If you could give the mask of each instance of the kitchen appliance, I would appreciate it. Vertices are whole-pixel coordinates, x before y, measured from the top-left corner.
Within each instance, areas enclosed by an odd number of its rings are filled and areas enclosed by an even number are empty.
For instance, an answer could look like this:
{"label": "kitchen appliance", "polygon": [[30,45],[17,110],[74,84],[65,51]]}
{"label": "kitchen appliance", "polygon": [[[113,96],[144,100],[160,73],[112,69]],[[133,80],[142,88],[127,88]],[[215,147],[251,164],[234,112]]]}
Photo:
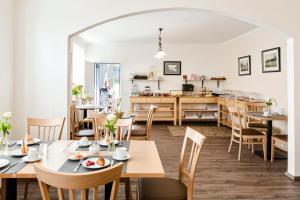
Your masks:
{"label": "kitchen appliance", "polygon": [[194,91],[194,85],[192,84],[182,84],[182,91]]}

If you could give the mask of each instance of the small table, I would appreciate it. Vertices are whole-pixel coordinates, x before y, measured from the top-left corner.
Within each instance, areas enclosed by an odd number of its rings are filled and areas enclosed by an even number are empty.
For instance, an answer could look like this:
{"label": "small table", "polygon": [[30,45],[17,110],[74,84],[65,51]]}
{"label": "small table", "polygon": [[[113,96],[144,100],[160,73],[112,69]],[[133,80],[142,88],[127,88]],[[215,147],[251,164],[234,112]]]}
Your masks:
{"label": "small table", "polygon": [[[76,105],[76,109],[81,110],[83,110],[83,119],[86,119],[87,118],[87,114],[88,110],[94,110],[99,109],[100,111],[104,108],[103,107],[99,105],[87,104],[83,104],[81,105]],[[92,129],[92,126],[89,126],[89,127],[86,125],[84,125],[84,128],[87,128]]]}
{"label": "small table", "polygon": [[287,121],[287,116],[283,115],[272,115],[268,117],[263,116],[263,113],[259,112],[250,112],[246,114],[247,117],[260,121],[265,121],[267,124],[267,159],[269,160],[271,159],[271,155],[272,139],[272,127],[273,129],[272,123],[274,121]]}

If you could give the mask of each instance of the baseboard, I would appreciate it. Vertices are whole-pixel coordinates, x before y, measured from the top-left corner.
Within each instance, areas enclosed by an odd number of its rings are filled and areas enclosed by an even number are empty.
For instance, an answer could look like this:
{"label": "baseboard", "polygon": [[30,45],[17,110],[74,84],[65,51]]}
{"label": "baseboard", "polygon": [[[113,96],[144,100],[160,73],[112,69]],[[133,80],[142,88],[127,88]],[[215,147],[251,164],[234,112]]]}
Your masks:
{"label": "baseboard", "polygon": [[294,181],[300,181],[300,176],[294,176],[287,172],[285,172],[285,175],[290,179]]}

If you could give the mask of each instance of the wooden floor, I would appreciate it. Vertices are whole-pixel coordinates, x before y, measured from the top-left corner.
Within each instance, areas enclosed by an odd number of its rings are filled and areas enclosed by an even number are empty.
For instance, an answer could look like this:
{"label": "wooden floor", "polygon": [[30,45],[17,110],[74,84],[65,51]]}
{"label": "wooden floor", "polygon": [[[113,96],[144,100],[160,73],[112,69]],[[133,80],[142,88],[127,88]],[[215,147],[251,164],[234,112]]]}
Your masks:
{"label": "wooden floor", "polygon": [[[300,199],[300,182],[295,182],[291,181],[284,175],[287,165],[287,160],[277,160],[273,163],[263,161],[263,159],[256,155],[251,153],[246,147],[243,149],[241,162],[237,161],[237,145],[233,145],[231,154],[227,153],[230,137],[209,137],[205,142],[196,173],[194,199]],[[177,178],[178,174],[178,164],[180,152],[183,140],[183,137],[173,137],[170,135],[166,125],[159,124],[153,126],[153,138],[156,142],[166,174],[170,177]],[[37,185],[31,182],[29,189],[29,194],[28,199],[41,199]],[[22,199],[24,183],[19,182],[18,198]],[[124,199],[124,186],[121,184],[118,199]],[[52,192],[53,199],[57,199],[55,191]],[[133,192],[135,192],[135,186],[133,180]],[[227,133],[230,134],[230,128]]]}

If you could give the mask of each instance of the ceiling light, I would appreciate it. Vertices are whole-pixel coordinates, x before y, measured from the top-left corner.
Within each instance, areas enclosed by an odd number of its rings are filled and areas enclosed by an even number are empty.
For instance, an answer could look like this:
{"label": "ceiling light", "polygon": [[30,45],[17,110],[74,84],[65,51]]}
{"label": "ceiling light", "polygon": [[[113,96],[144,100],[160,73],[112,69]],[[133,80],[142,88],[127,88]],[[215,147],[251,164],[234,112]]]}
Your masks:
{"label": "ceiling light", "polygon": [[163,29],[164,28],[159,28],[159,46],[158,51],[154,57],[158,59],[162,59],[166,57],[167,54],[163,51],[162,46],[162,41],[161,43],[162,38],[161,37],[161,33]]}

